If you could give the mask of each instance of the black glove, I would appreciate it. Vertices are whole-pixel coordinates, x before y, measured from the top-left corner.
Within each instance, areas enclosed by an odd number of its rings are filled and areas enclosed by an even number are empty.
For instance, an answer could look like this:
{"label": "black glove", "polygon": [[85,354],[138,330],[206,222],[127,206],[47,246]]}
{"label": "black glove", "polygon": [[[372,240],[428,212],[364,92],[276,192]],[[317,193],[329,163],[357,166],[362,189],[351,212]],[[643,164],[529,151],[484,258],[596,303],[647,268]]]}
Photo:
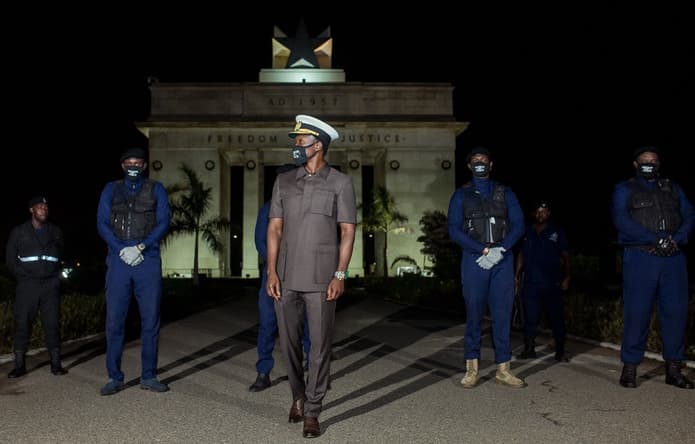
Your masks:
{"label": "black glove", "polygon": [[675,255],[679,250],[677,243],[670,237],[665,237],[659,239],[657,244],[649,249],[649,253],[656,256],[663,257],[667,257]]}

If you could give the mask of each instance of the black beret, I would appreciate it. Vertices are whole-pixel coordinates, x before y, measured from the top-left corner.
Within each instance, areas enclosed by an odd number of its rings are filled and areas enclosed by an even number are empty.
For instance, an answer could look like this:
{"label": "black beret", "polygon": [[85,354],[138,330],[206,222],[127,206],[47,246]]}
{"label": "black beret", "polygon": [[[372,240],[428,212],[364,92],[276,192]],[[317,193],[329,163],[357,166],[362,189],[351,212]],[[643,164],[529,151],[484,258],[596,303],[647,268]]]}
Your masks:
{"label": "black beret", "polygon": [[45,197],[41,196],[34,196],[29,200],[28,205],[29,208],[33,207],[33,206],[41,203],[48,204],[47,200]]}
{"label": "black beret", "polygon": [[147,154],[146,150],[140,147],[131,147],[126,150],[120,157],[120,162],[124,162],[127,159],[132,158],[143,159],[147,159]]}
{"label": "black beret", "polygon": [[657,154],[657,156],[661,157],[661,153],[659,149],[657,147],[651,146],[643,146],[645,147],[640,147],[636,149],[633,153],[633,160],[637,160],[638,157],[642,154],[646,152],[651,152]]}
{"label": "black beret", "polygon": [[536,205],[535,208],[536,209],[543,208],[551,210],[551,205],[549,201],[547,200],[539,200]]}
{"label": "black beret", "polygon": [[468,154],[466,158],[466,163],[469,163],[471,158],[475,155],[477,154],[481,154],[486,155],[489,159],[491,156],[489,151],[487,148],[480,146],[476,147],[474,147]]}

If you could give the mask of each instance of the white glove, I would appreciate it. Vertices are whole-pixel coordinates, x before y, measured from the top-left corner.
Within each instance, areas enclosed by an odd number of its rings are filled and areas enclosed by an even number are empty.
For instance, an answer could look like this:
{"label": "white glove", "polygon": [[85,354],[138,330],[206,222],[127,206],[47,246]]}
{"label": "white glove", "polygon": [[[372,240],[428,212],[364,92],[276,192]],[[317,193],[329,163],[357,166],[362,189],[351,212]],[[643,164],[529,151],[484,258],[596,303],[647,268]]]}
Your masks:
{"label": "white glove", "polygon": [[120,251],[119,255],[122,260],[127,264],[133,266],[137,265],[144,260],[140,251],[136,246],[131,246],[129,247],[125,247]]}
{"label": "white glove", "polygon": [[502,247],[494,247],[489,249],[488,255],[486,256],[489,261],[493,264],[493,266],[500,262],[503,257],[503,253],[507,250]]}
{"label": "white glove", "polygon": [[481,255],[476,261],[477,264],[482,268],[486,270],[488,270],[494,266],[495,264],[490,261],[485,255]]}
{"label": "white glove", "polygon": [[141,254],[139,254],[139,255],[130,265],[134,267],[138,265],[144,261],[144,256]]}

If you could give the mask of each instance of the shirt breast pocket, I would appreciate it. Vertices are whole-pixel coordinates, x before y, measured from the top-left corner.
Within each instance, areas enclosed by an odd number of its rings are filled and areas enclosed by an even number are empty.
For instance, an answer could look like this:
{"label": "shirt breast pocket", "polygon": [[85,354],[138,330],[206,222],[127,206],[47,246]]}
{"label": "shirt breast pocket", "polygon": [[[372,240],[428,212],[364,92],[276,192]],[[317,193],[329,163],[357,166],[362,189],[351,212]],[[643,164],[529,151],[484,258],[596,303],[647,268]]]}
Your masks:
{"label": "shirt breast pocket", "polygon": [[334,216],[336,196],[334,192],[327,190],[315,190],[312,194],[310,212],[327,216]]}

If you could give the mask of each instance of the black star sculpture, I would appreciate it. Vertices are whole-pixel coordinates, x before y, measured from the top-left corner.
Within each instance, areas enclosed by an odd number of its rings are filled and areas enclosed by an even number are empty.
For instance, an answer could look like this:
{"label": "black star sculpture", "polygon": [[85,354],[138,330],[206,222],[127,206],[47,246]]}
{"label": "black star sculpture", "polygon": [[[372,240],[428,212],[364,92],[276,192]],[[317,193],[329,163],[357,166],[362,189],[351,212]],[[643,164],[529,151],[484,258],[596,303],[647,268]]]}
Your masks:
{"label": "black star sculpture", "polygon": [[301,18],[294,37],[289,37],[276,28],[274,41],[282,47],[281,49],[275,48],[275,54],[281,52],[286,54],[289,52],[284,68],[319,68],[322,66],[317,57],[317,53],[327,57],[330,62],[331,48],[330,27],[317,36],[313,38],[309,36],[304,20]]}

